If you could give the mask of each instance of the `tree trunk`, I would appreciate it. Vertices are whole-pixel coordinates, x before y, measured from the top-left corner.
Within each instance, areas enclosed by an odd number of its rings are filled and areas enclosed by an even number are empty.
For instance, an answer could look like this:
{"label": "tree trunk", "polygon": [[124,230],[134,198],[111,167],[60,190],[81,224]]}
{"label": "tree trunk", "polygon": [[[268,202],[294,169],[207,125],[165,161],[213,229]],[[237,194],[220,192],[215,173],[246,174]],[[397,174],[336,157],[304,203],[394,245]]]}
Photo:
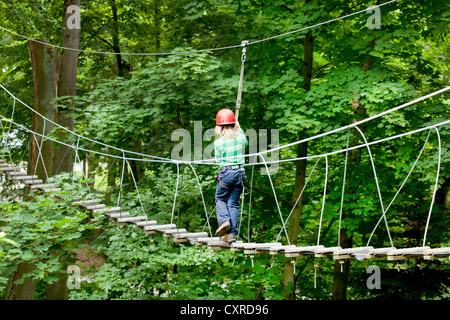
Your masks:
{"label": "tree trunk", "polygon": [[[344,259],[342,260],[336,260],[334,268],[334,278],[332,298],[334,300],[346,300],[346,296],[348,281],[350,266],[350,259]],[[342,248],[348,248],[352,247],[353,243],[353,238],[348,236],[345,229],[342,229],[340,233],[341,245]]]}
{"label": "tree trunk", "polygon": [[29,278],[25,279],[22,284],[16,284],[15,282],[20,279],[24,274],[32,272],[35,268],[34,264],[26,262],[23,262],[18,265],[17,269],[10,277],[6,288],[5,295],[5,300],[33,300],[36,283],[36,280]]}
{"label": "tree trunk", "polygon": [[[312,77],[313,55],[313,43],[314,39],[311,31],[308,31],[304,39],[304,50],[302,74],[303,80],[303,87],[306,92],[310,90]],[[296,289],[294,267],[290,258],[285,258],[284,283],[284,298],[287,300],[295,300],[295,293]],[[288,228],[288,234],[290,243],[296,245],[298,238],[299,225],[302,209],[302,195],[290,218]],[[304,186],[305,182],[307,163],[306,161],[297,161],[296,165],[295,188],[294,186],[293,201],[295,202]],[[307,155],[308,143],[303,143],[298,145],[297,154],[298,157],[306,157]],[[300,140],[304,138],[303,133],[299,133],[298,139]]]}
{"label": "tree trunk", "polygon": [[[58,90],[58,97],[74,97],[76,93],[78,58],[78,52],[71,50],[63,50],[61,57],[61,67],[59,75]],[[76,28],[70,30],[67,26],[67,21],[71,14],[67,12],[67,8],[72,5],[80,6],[81,0],[64,0],[62,46],[68,48],[79,49],[80,34],[80,30]],[[73,168],[71,148],[65,146],[59,145],[54,151],[54,174],[65,172],[72,172]],[[73,131],[73,118],[66,115],[73,112],[73,99],[71,98],[63,102],[66,108],[58,108],[57,123]],[[68,136],[67,132],[60,132],[57,136],[63,141]],[[70,144],[73,142],[66,141]]]}
{"label": "tree trunk", "polygon": [[[54,101],[56,94],[56,82],[59,66],[59,56],[57,51],[52,47],[29,40],[28,45],[31,62],[33,70],[34,90],[34,107],[36,111],[46,118],[55,122],[57,113]],[[47,178],[53,175],[53,142],[48,140],[42,141],[42,137],[36,135],[31,137],[29,165],[28,166],[28,174],[35,174],[45,182]],[[48,135],[54,126],[53,124],[39,116],[35,114],[33,116],[32,130],[40,134]],[[45,38],[42,42],[49,42]]]}
{"label": "tree trunk", "polygon": [[118,72],[118,76],[123,77],[127,75],[130,70],[130,65],[125,62],[122,58],[120,47],[119,38],[119,30],[118,11],[117,4],[115,0],[110,0],[111,9],[113,17],[112,22],[111,20],[112,26],[112,33],[113,43],[112,47],[115,53],[117,53],[116,56]]}

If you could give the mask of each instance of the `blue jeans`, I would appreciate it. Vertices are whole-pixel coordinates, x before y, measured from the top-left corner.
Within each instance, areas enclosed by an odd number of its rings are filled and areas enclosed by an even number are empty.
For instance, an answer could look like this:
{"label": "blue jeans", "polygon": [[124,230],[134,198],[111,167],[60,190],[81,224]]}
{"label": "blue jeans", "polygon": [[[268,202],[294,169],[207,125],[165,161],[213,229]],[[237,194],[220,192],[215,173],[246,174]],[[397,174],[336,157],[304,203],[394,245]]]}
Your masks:
{"label": "blue jeans", "polygon": [[228,234],[232,233],[236,235],[238,234],[239,204],[240,196],[243,190],[244,183],[247,179],[246,175],[244,170],[227,169],[223,168],[218,175],[219,180],[217,184],[215,197],[217,218],[219,226],[228,219],[230,221],[231,229],[226,233]]}

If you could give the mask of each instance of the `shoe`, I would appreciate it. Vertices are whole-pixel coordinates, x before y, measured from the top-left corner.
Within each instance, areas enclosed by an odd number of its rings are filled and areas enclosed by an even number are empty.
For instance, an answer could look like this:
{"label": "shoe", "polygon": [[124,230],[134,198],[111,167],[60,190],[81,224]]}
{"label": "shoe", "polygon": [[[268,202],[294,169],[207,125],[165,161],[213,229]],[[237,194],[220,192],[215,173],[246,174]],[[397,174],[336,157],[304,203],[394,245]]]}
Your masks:
{"label": "shoe", "polygon": [[222,238],[221,237],[222,241],[232,243],[232,242],[236,242],[235,234],[228,234],[224,235]]}
{"label": "shoe", "polygon": [[226,232],[230,230],[230,222],[227,220],[221,224],[215,233],[216,238],[217,237],[220,237],[224,235]]}

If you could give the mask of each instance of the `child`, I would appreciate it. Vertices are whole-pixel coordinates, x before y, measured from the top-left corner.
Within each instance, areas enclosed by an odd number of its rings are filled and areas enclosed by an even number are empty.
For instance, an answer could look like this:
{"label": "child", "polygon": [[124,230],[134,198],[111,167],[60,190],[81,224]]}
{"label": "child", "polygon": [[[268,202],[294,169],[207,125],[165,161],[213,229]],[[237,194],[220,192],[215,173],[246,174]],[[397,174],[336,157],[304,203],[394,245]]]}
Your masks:
{"label": "child", "polygon": [[245,183],[247,179],[244,168],[244,160],[243,153],[248,141],[243,131],[236,120],[233,112],[229,109],[221,109],[216,116],[216,126],[215,131],[218,137],[214,142],[215,158],[221,169],[217,177],[217,184],[215,197],[217,218],[219,226],[214,236],[222,237],[222,241],[232,242],[236,241],[239,215],[239,199]]}

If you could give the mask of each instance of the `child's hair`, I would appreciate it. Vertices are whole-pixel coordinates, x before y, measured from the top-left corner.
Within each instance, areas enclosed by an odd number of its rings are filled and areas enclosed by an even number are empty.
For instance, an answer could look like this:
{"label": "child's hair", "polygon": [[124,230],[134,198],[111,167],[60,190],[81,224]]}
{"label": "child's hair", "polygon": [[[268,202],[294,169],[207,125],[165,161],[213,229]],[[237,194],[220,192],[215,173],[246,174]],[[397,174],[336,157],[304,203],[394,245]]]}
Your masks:
{"label": "child's hair", "polygon": [[226,138],[224,139],[233,139],[237,137],[237,134],[236,129],[234,125],[226,125],[222,126],[216,126],[215,128],[215,132],[216,134],[219,138],[224,137]]}

